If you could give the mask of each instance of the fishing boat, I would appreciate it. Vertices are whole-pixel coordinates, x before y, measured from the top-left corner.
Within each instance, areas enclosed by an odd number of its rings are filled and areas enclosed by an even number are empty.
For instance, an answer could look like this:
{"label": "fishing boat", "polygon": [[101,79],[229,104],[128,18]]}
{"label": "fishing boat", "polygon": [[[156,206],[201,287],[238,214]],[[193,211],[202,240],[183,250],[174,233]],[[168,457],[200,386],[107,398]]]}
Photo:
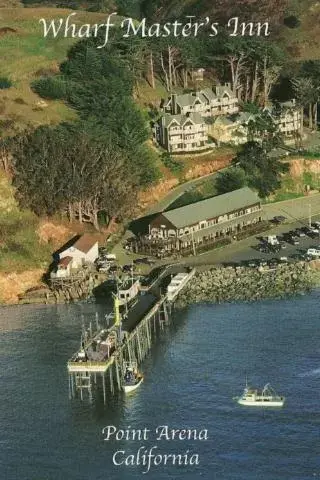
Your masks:
{"label": "fishing boat", "polygon": [[122,386],[125,393],[129,393],[134,391],[135,390],[140,386],[143,381],[143,375],[138,371],[136,362],[132,362],[130,363],[126,363],[125,366],[125,372]]}
{"label": "fishing boat", "polygon": [[246,382],[246,386],[241,397],[236,398],[238,403],[242,405],[249,406],[272,407],[282,407],[285,401],[285,397],[278,395],[268,382],[262,389],[250,388]]}

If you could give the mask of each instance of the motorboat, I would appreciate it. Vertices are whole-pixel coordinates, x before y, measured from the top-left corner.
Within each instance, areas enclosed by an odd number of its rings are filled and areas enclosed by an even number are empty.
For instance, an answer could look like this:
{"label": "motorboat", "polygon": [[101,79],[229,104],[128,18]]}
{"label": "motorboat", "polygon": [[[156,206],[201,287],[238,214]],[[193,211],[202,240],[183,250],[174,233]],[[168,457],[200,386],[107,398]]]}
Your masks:
{"label": "motorboat", "polygon": [[237,402],[242,405],[249,406],[272,407],[282,407],[285,401],[285,397],[278,395],[268,382],[262,389],[251,388],[246,383],[246,386],[241,397],[237,397]]}
{"label": "motorboat", "polygon": [[141,384],[142,383],[144,378],[142,374],[138,371],[137,367],[136,362],[132,363],[133,362],[125,364],[125,372],[122,387],[125,393],[130,393],[137,389]]}

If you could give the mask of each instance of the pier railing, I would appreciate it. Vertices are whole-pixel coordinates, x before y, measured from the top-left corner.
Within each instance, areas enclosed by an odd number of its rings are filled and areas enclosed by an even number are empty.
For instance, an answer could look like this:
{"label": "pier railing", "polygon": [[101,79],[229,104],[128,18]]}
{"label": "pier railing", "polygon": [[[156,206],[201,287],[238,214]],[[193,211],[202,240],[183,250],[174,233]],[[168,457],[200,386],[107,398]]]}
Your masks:
{"label": "pier railing", "polygon": [[[91,399],[92,393],[92,389],[97,383],[98,379],[101,375],[104,403],[106,403],[106,375],[109,371],[109,386],[112,394],[116,389],[121,390],[124,376],[125,362],[136,362],[138,366],[147,355],[159,332],[163,330],[165,325],[170,323],[171,314],[175,299],[180,292],[188,282],[195,275],[195,269],[194,269],[186,275],[179,289],[171,296],[169,302],[167,294],[161,296],[148,312],[144,314],[137,324],[131,332],[122,332],[123,339],[119,330],[119,335],[118,340],[111,354],[104,361],[83,358],[79,358],[78,354],[74,354],[67,364],[69,376],[69,393],[70,399],[74,397],[78,389],[82,400],[83,396],[83,390],[87,390]],[[97,338],[99,338],[100,332],[91,335],[89,339],[85,343],[84,350],[88,349]],[[115,325],[107,331],[115,333]],[[101,332],[106,333],[105,328]]]}

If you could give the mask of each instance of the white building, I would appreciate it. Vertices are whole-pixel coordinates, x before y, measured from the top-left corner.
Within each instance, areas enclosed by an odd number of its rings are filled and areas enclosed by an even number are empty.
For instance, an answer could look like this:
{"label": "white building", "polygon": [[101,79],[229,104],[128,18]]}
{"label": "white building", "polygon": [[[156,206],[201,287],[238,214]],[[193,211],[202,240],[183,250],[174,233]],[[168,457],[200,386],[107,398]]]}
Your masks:
{"label": "white building", "polygon": [[160,121],[156,124],[154,133],[156,141],[169,152],[173,153],[202,151],[208,148],[208,127],[201,115],[197,113],[186,115],[174,115],[166,114],[161,117]]}
{"label": "white building", "polygon": [[228,84],[215,86],[213,90],[210,88],[206,88],[200,91],[179,95],[173,93],[163,107],[165,112],[174,115],[179,114],[198,113],[205,117],[214,117],[220,115],[224,115],[236,113],[239,111],[238,99],[231,89],[229,83]]}
{"label": "white building", "polygon": [[99,256],[98,247],[98,241],[93,237],[87,234],[84,234],[77,240],[71,245],[59,252],[59,264],[63,258],[68,257],[72,259],[72,267],[69,268],[77,268],[87,263],[94,263]]}
{"label": "white building", "polygon": [[273,120],[278,126],[280,132],[286,137],[293,137],[298,133],[302,133],[303,127],[303,121],[301,109],[296,105],[295,98],[286,102],[281,103],[278,110],[274,106],[266,107],[263,109],[270,114]]}

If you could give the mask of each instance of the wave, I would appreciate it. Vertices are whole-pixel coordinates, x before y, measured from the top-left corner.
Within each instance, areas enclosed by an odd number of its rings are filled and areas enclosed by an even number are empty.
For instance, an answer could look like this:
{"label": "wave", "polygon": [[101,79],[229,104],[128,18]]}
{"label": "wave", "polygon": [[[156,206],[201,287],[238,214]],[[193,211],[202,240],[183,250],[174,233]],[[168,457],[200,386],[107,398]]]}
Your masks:
{"label": "wave", "polygon": [[320,375],[320,368],[316,368],[318,369],[314,369],[308,372],[302,373],[297,376],[301,377],[307,377],[311,376]]}

